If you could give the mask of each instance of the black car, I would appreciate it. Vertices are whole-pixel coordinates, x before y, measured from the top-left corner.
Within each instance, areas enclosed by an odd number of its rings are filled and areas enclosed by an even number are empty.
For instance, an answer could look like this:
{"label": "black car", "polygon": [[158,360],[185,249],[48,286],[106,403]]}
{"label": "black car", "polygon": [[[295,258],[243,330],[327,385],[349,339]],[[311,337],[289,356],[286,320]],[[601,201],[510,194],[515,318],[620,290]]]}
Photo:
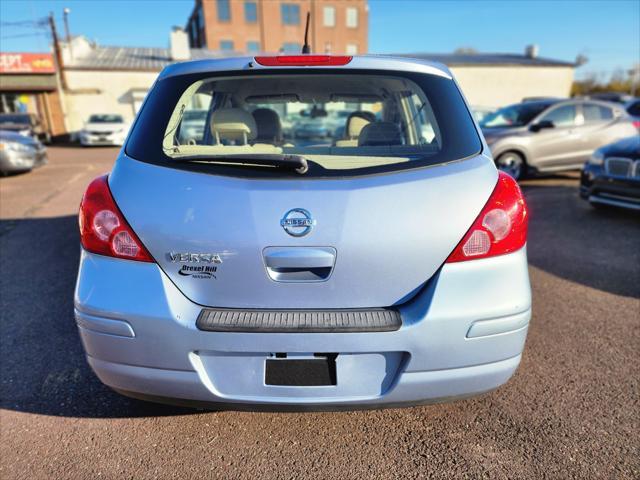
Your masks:
{"label": "black car", "polygon": [[595,151],[589,161],[584,165],[581,176],[580,195],[594,206],[608,205],[627,208],[636,210],[640,210],[640,136],[634,136],[603,147]]}

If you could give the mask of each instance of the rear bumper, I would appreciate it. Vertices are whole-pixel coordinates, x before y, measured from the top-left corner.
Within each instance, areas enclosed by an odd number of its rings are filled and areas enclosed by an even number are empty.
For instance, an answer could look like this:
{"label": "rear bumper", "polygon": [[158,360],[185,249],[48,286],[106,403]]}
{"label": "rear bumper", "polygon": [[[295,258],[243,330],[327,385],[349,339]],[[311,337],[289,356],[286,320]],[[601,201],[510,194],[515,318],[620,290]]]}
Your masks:
{"label": "rear bumper", "polygon": [[[470,396],[494,389],[506,382],[515,371],[521,358],[531,313],[531,301],[525,249],[495,258],[446,265],[412,301],[399,307],[403,322],[401,329],[385,332],[338,333],[270,333],[204,332],[197,329],[196,320],[202,308],[187,299],[156,265],[111,259],[83,252],[75,297],[76,318],[89,363],[102,381],[113,388],[138,397],[157,399],[164,398],[201,403],[222,403],[244,408],[263,406],[278,408],[346,408],[427,403]],[[264,365],[266,357],[276,352],[305,355],[321,352],[337,352],[337,385],[324,387],[285,387],[264,385]]]}
{"label": "rear bumper", "polygon": [[391,390],[382,396],[363,398],[343,398],[332,401],[319,401],[314,398],[299,397],[295,402],[274,401],[274,399],[261,398],[238,400],[211,391],[201,380],[198,372],[178,371],[140,367],[101,361],[88,356],[88,362],[102,382],[119,392],[139,399],[199,407],[212,407],[227,406],[240,409],[275,409],[312,410],[407,406],[451,401],[466,398],[488,392],[507,382],[517,369],[522,355],[488,364],[453,369],[419,372],[404,372]]}
{"label": "rear bumper", "polygon": [[122,146],[124,142],[125,138],[125,134],[110,134],[103,137],[101,136],[82,133],[79,136],[81,145],[86,146]]}

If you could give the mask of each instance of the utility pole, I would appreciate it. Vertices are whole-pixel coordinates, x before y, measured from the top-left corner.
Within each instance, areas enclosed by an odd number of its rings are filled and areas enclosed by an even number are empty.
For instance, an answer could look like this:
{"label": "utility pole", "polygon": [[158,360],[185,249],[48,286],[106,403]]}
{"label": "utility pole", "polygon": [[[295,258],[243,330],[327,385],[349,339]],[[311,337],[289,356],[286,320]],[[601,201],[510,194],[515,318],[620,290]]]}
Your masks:
{"label": "utility pole", "polygon": [[68,19],[68,16],[71,10],[68,8],[64,8],[63,11],[63,16],[65,28],[66,39],[67,47],[69,50],[69,54],[72,59],[73,57],[73,51],[71,42],[71,38]]}
{"label": "utility pole", "polygon": [[68,88],[67,84],[59,41],[54,17],[52,11],[49,16],[49,23],[53,40],[54,56],[55,57],[60,79],[61,85],[63,90],[66,91]]}

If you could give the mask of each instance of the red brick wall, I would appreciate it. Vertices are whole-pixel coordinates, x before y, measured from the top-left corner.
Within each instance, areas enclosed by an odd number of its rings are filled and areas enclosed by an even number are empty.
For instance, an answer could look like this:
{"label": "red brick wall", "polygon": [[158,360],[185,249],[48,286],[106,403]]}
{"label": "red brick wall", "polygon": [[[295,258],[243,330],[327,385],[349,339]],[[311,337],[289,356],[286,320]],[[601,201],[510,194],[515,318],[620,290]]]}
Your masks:
{"label": "red brick wall", "polygon": [[[284,43],[303,43],[306,14],[310,10],[313,18],[310,30],[310,40],[314,53],[324,53],[329,45],[332,54],[346,53],[348,44],[356,45],[358,54],[366,53],[368,48],[368,6],[366,0],[258,0],[258,21],[254,23],[245,22],[244,0],[230,0],[231,21],[225,22],[218,21],[217,0],[203,0],[202,5],[205,22],[205,35],[207,47],[212,50],[219,50],[221,40],[229,40],[234,42],[234,50],[245,53],[247,41],[259,42],[263,51],[277,53]],[[300,23],[296,25],[284,25],[281,16],[281,3],[298,4],[300,7]],[[335,27],[325,27],[323,9],[327,5],[335,8]],[[358,12],[358,21],[357,28],[346,27],[347,8],[356,8]]]}

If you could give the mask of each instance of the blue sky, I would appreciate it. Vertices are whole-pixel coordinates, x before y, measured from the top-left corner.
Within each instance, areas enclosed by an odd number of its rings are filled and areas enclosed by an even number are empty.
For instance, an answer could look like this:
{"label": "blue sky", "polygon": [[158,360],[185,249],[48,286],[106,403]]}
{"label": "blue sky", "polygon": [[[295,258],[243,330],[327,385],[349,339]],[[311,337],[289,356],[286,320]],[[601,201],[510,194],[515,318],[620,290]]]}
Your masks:
{"label": "blue sky", "polygon": [[[618,68],[628,69],[640,60],[640,0],[612,0],[608,1],[580,0],[561,1],[539,0],[488,1],[370,0],[369,52],[374,53],[413,52],[447,53],[461,47],[471,47],[482,52],[521,53],[527,44],[534,43],[540,45],[540,56],[573,61],[578,54],[585,54],[590,62],[579,69],[579,77],[591,72],[607,74]],[[194,4],[194,0],[144,0],[138,1],[110,0],[0,0],[0,51],[48,51],[48,41],[44,32],[27,27],[8,26],[6,22],[38,20],[53,10],[62,31],[62,11],[65,6],[71,8],[70,25],[73,34],[83,34],[105,45],[144,46],[167,46],[170,26],[184,24]]]}

